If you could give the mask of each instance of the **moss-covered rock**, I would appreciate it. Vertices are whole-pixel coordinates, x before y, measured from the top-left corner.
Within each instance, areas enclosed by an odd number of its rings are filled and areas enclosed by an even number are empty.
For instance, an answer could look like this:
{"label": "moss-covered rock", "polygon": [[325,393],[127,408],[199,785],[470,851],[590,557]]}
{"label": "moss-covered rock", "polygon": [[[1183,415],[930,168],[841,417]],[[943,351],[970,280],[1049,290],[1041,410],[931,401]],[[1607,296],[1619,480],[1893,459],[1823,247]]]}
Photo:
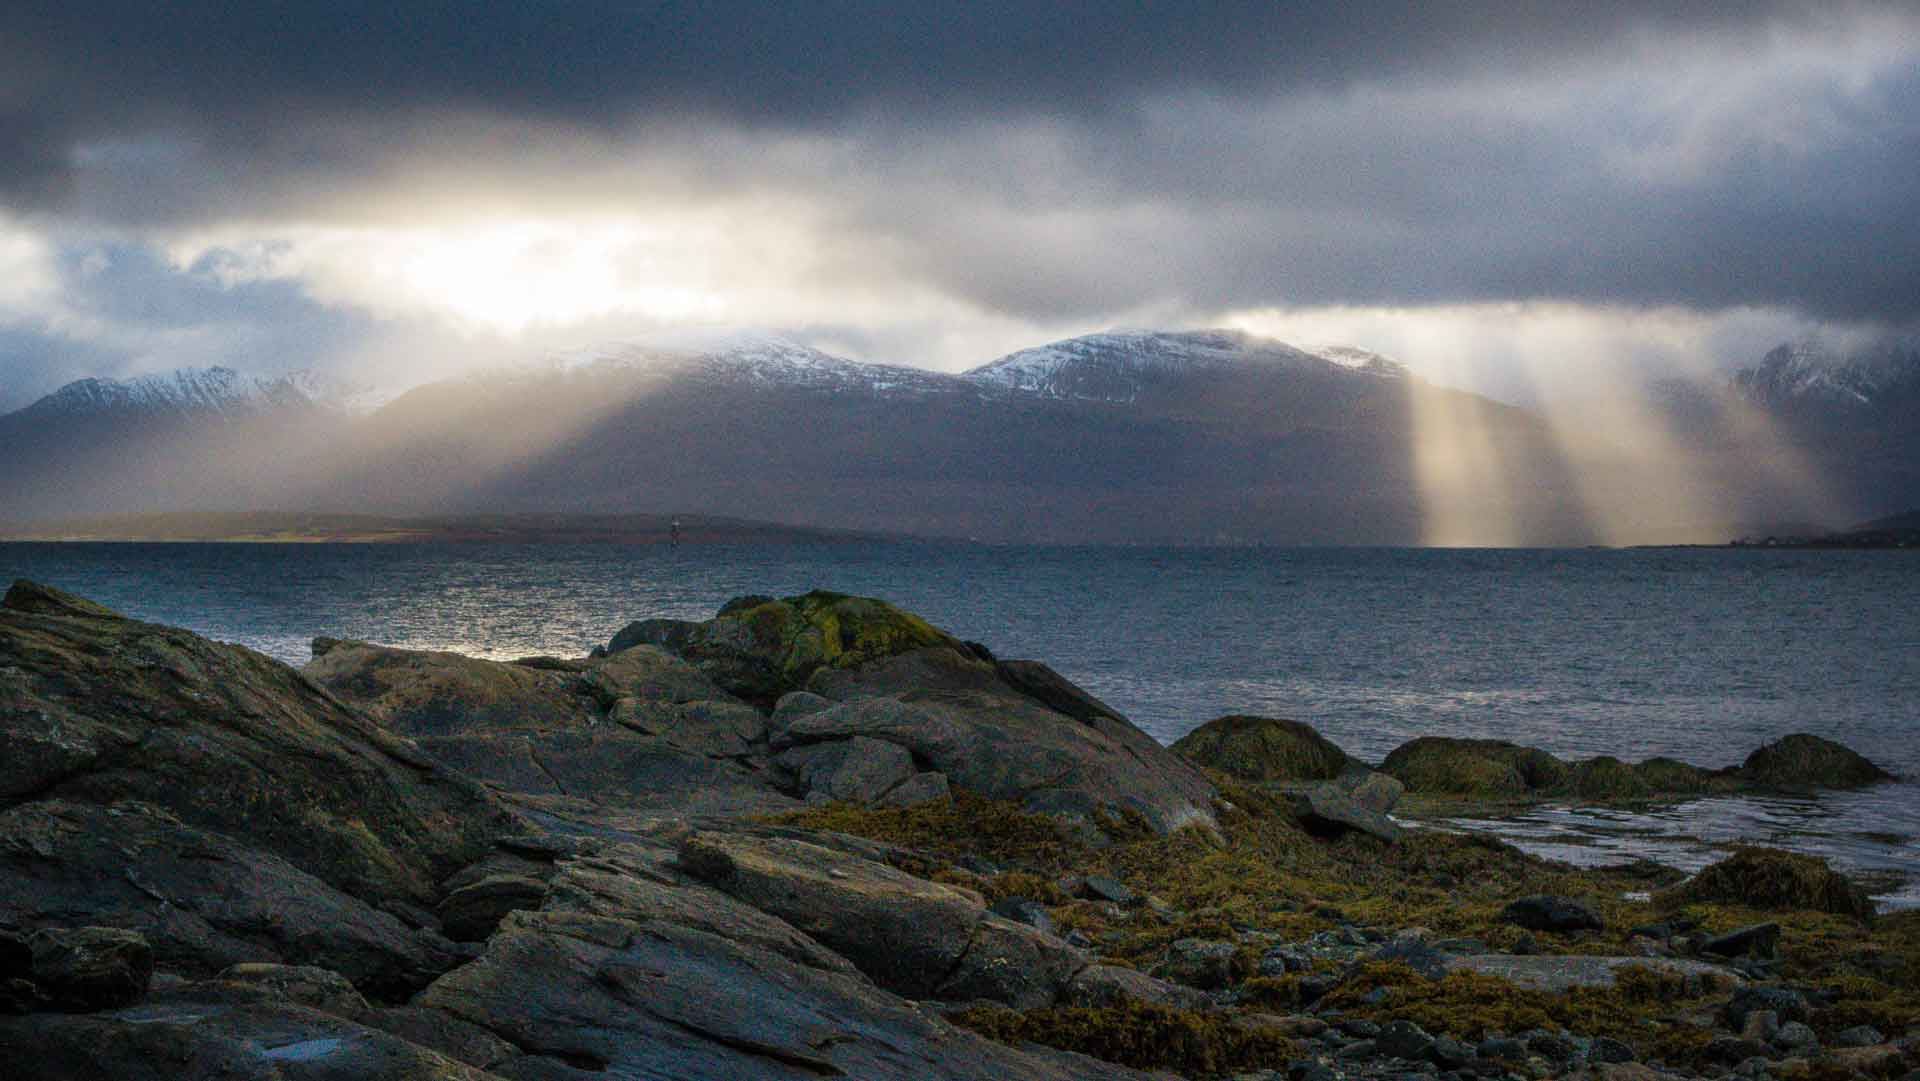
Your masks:
{"label": "moss-covered rock", "polygon": [[1833,871],[1824,859],[1765,848],[1742,848],[1728,858],[1706,868],[1691,879],[1659,895],[1656,900],[1664,906],[1677,906],[1696,902],[1730,904],[1756,909],[1809,910],[1870,919],[1876,908],[1866,892],[1841,873]]}
{"label": "moss-covered rock", "polygon": [[1355,764],[1347,754],[1307,724],[1295,720],[1231,714],[1206,723],[1175,742],[1171,749],[1198,764],[1248,782],[1283,782],[1333,779]]}
{"label": "moss-covered rock", "polygon": [[1846,746],[1808,734],[1801,733],[1788,736],[1755,750],[1745,761],[1739,771],[1740,777],[1750,784],[1776,788],[1845,788],[1860,787],[1894,779],[1891,775]]}
{"label": "moss-covered rock", "polygon": [[812,675],[821,668],[854,668],[884,658],[921,649],[944,647],[969,657],[973,649],[919,617],[881,600],[819,590],[775,601],[744,597],[728,603],[714,619],[701,623],[661,619],[643,620],[624,627],[605,648],[614,655],[638,645],[654,645],[687,659],[727,690],[747,699],[769,705],[782,694],[804,688]]}
{"label": "moss-covered rock", "polygon": [[1568,765],[1544,751],[1504,741],[1422,736],[1398,747],[1387,758],[1380,768],[1416,793],[1451,795],[1492,799],[1525,797],[1560,786],[1570,774]]}
{"label": "moss-covered rock", "polygon": [[1669,758],[1655,758],[1639,763],[1628,763],[1610,755],[1570,763],[1566,778],[1553,792],[1599,801],[1623,801],[1678,797],[1734,790],[1738,785],[1727,776]]}

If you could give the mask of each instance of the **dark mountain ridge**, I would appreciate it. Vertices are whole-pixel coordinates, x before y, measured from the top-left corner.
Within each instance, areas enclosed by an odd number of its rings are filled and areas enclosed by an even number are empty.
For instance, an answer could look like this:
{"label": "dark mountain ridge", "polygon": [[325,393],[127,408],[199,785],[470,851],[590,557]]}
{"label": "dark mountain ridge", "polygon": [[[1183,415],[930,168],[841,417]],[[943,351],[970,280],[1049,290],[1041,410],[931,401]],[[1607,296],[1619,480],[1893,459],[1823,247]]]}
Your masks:
{"label": "dark mountain ridge", "polygon": [[[775,338],[743,335],[692,345],[621,344],[418,386],[376,408],[303,379],[255,380],[219,368],[126,384],[85,380],[0,421],[6,516],[16,522],[135,511],[338,508],[409,517],[499,512],[707,514],[859,530],[1055,543],[1576,544],[1622,538],[1600,524],[1593,491],[1608,485],[1633,494],[1640,480],[1590,476],[1627,451],[1569,450],[1569,436],[1529,411],[1424,382],[1386,358],[1351,348],[1309,350],[1235,331],[1116,331],[1021,351],[960,375],[851,361]],[[1743,475],[1749,451],[1705,426],[1691,453],[1714,461],[1745,520],[1821,516]],[[1844,500],[1857,519],[1920,499],[1898,499],[1913,456],[1881,440],[1854,455],[1872,479]],[[1736,385],[1750,389],[1820,385],[1775,374]],[[1794,437],[1852,448],[1831,431]]]}

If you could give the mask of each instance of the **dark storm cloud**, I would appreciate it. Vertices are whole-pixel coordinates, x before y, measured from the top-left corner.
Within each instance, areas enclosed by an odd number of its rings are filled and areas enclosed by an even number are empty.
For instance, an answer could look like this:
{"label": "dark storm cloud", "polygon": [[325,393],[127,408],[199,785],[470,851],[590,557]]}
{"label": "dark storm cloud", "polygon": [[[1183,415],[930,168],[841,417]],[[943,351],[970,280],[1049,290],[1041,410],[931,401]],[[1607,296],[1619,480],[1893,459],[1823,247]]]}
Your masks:
{"label": "dark storm cloud", "polygon": [[0,31],[35,68],[13,94],[29,114],[52,115],[75,133],[97,132],[133,118],[220,118],[270,126],[320,113],[446,106],[542,114],[590,123],[619,123],[642,111],[692,109],[727,118],[810,124],[862,109],[1032,109],[1054,114],[1093,111],[1168,87],[1258,92],[1375,78],[1412,67],[1463,62],[1521,66],[1603,44],[1616,35],[1703,27],[1755,27],[1772,17],[1815,19],[1808,4],[1655,2],[1596,4],[1583,0],[1297,3],[1250,0],[1223,3],[993,0],[916,4],[867,0],[820,3],[644,2],[593,0],[524,4],[339,0],[158,4],[136,0],[26,0],[11,5]]}
{"label": "dark storm cloud", "polygon": [[[730,192],[779,191],[837,227],[849,279],[907,274],[980,310],[1041,325],[1148,308],[1201,314],[1267,305],[1417,305],[1532,298],[1705,308],[1770,304],[1835,319],[1920,319],[1920,46],[1910,5],[1656,2],[1050,3],[373,3],[351,0],[161,4],[15,0],[0,23],[0,204],[76,221],[177,230],[232,221],[390,222],[439,212],[474,193],[530,216],[560,205],[662,208]],[[1880,36],[1907,50],[1905,66],[1804,79],[1799,55]]]}

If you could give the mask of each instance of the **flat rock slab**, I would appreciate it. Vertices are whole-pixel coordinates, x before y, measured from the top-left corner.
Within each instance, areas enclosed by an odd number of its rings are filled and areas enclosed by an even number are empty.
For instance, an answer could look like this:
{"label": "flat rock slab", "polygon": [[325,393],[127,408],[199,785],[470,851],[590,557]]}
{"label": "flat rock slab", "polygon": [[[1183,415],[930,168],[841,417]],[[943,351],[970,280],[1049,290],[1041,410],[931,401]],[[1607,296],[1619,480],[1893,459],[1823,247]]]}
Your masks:
{"label": "flat rock slab", "polygon": [[1744,982],[1737,972],[1724,967],[1700,962],[1660,958],[1547,955],[1515,955],[1493,954],[1448,957],[1445,962],[1447,972],[1466,971],[1499,977],[1519,987],[1543,991],[1562,992],[1578,988],[1611,988],[1619,971],[1632,966],[1683,977],[1696,977],[1735,987]]}

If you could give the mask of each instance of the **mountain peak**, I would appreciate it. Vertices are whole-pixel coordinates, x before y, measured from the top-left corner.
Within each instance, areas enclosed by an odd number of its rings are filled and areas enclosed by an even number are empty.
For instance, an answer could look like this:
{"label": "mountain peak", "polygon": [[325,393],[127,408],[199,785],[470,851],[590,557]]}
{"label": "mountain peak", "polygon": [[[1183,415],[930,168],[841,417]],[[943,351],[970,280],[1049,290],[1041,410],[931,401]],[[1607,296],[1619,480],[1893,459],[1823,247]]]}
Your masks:
{"label": "mountain peak", "polygon": [[223,415],[280,407],[318,407],[348,410],[357,389],[307,370],[278,376],[250,376],[224,366],[192,367],[122,379],[88,378],[69,383],[26,408],[25,412],[47,415],[77,416],[111,414],[174,415],[212,414]]}
{"label": "mountain peak", "polygon": [[1740,371],[1733,379],[1735,392],[1750,400],[1769,407],[1808,407],[1849,410],[1875,408],[1901,395],[1920,391],[1920,336],[1885,337],[1854,348],[1840,349],[1816,338],[1784,343],[1768,352],[1757,366]]}
{"label": "mountain peak", "polygon": [[1259,369],[1316,374],[1355,374],[1393,378],[1405,375],[1405,368],[1379,355],[1353,347],[1339,346],[1309,350],[1235,329],[1168,331],[1123,329],[1071,338],[1014,353],[968,372],[966,378],[977,383],[1050,397],[1123,403],[1135,401],[1144,388],[1199,373]]}

